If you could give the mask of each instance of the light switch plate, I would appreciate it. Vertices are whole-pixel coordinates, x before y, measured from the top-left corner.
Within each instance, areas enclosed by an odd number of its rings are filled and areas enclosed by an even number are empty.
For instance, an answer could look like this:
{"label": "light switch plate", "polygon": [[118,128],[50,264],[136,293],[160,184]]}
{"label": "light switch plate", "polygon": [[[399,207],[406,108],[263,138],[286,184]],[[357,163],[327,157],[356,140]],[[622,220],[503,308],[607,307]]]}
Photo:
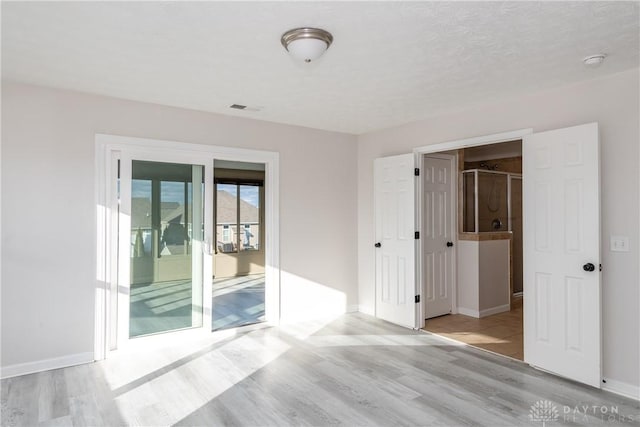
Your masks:
{"label": "light switch plate", "polygon": [[629,252],[629,237],[625,236],[610,236],[610,250],[613,252]]}

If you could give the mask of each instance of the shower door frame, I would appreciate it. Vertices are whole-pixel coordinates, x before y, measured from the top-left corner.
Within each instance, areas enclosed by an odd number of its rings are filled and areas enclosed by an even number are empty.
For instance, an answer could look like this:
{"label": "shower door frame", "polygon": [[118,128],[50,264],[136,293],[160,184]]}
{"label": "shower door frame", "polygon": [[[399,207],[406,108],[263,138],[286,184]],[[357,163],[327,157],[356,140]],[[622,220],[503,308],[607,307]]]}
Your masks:
{"label": "shower door frame", "polygon": [[[512,179],[518,179],[522,180],[522,174],[518,173],[498,171],[493,171],[474,168],[476,169],[469,169],[461,171],[463,182],[465,174],[474,174],[474,191],[475,195],[474,200],[474,229],[473,233],[480,233],[479,228],[479,196],[478,198],[479,190],[479,173],[486,173],[507,176],[507,186],[506,190],[507,196],[507,231],[512,231],[512,223],[511,188],[511,183]],[[490,143],[489,145],[494,143]]]}

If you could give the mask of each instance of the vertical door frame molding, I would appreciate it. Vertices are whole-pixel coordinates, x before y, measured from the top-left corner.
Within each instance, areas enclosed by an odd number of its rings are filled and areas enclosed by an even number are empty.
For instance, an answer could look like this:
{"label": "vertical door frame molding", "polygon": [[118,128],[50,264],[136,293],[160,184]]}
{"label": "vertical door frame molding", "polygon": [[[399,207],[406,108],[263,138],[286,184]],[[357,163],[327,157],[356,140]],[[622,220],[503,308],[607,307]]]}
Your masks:
{"label": "vertical door frame molding", "polygon": [[[506,132],[450,141],[417,147],[413,149],[416,167],[422,167],[422,157],[447,151],[455,150],[493,144],[521,139],[525,136],[533,133],[533,128],[526,128]],[[423,248],[421,243],[416,246],[416,287],[421,293],[424,279],[423,274]],[[423,218],[422,207],[423,200],[421,192],[422,188],[421,180],[419,178],[416,193],[416,213],[417,225],[421,232]],[[418,324],[418,328],[424,328],[425,324],[424,318],[426,298],[421,298],[418,309],[420,316]],[[456,275],[457,265],[454,265],[454,279],[452,285],[452,299],[457,306],[457,290]],[[457,213],[457,206],[455,211],[451,213],[457,216],[454,219],[456,236],[453,236],[457,239],[458,228]],[[457,205],[457,199],[458,185],[454,185],[456,205]],[[454,174],[457,183],[457,165]],[[457,263],[457,248],[455,257]]]}
{"label": "vertical door frame molding", "polygon": [[[189,158],[200,157],[211,170],[210,174],[205,174],[205,182],[213,181],[213,160],[222,160],[261,163],[265,164],[265,219],[265,289],[266,323],[273,325],[278,325],[280,317],[279,208],[279,153],[267,151],[131,137],[102,134],[95,134],[95,194],[96,216],[96,259],[94,360],[101,360],[107,356],[114,321],[110,312],[113,284],[118,284],[113,265],[118,262],[114,229],[117,219],[113,201],[116,163],[123,152],[132,153],[142,152],[175,155],[179,158]],[[210,313],[204,313],[203,326],[187,331],[191,335],[211,334]],[[213,217],[213,199],[205,195],[205,215]],[[212,298],[211,286],[205,286],[203,298]],[[215,244],[215,235],[205,236],[205,243],[211,245]],[[205,272],[212,271],[212,264],[209,269],[205,266]],[[205,263],[211,257],[205,256]]]}

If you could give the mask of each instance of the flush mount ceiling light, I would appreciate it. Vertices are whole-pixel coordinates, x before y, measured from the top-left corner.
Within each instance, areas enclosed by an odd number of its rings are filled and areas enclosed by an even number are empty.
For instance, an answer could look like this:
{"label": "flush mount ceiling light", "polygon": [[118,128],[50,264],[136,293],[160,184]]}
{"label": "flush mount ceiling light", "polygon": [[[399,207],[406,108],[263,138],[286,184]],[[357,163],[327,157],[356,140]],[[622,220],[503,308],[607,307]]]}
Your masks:
{"label": "flush mount ceiling light", "polygon": [[314,28],[295,28],[284,33],[281,38],[281,42],[284,47],[294,58],[302,60],[308,63],[319,58],[326,51],[333,41],[333,36],[328,32],[322,29]]}
{"label": "flush mount ceiling light", "polygon": [[583,61],[584,65],[593,68],[600,66],[604,60],[606,56],[605,54],[599,54],[595,55],[592,55],[584,58]]}

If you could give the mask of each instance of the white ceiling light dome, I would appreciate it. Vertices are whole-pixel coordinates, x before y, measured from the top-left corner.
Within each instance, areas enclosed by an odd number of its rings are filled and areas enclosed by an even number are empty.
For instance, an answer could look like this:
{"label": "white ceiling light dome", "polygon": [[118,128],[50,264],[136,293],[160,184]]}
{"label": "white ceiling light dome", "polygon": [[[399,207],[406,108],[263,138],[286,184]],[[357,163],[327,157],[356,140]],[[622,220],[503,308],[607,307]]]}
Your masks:
{"label": "white ceiling light dome", "polygon": [[304,27],[290,30],[284,33],[281,38],[281,42],[285,49],[295,58],[308,63],[317,59],[326,51],[333,41],[333,36],[328,32],[322,29]]}

